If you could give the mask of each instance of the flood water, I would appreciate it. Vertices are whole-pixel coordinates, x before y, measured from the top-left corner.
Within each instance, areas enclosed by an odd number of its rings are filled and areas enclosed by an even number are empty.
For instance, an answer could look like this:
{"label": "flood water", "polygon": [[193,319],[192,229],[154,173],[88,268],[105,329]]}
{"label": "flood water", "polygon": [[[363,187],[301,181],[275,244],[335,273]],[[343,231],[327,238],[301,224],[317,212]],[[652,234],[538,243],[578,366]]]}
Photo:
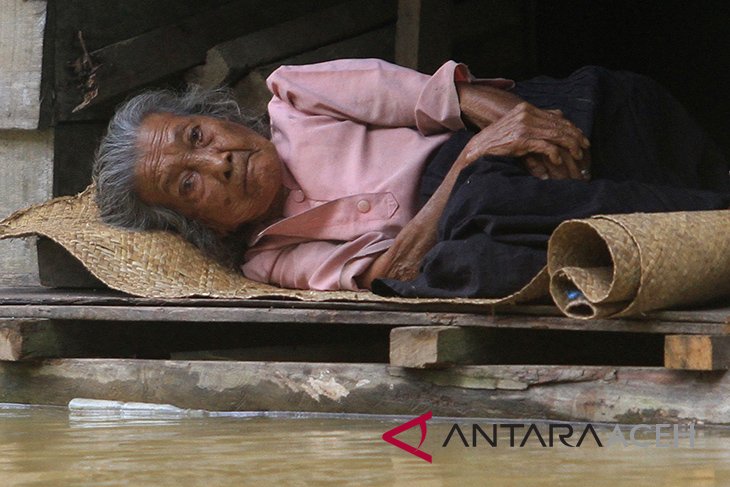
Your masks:
{"label": "flood water", "polygon": [[[490,419],[429,419],[426,439],[420,449],[432,455],[431,464],[381,440],[381,434],[411,418],[345,417],[248,416],[184,417],[170,415],[80,414],[61,407],[33,407],[0,404],[0,486],[206,485],[297,485],[492,486],[541,486],[564,485],[597,486],[730,486],[730,429],[696,428],[693,448],[686,437],[678,438],[678,447],[657,448],[652,438],[637,431],[636,444],[600,446],[590,436],[577,448],[575,436],[567,442],[575,446],[560,445],[556,438],[554,447],[543,447],[533,434],[521,449],[518,445],[525,432],[517,434],[514,446],[510,446],[509,428],[500,427],[496,448],[483,441],[467,448],[455,432],[446,446],[442,445],[456,422],[470,444],[474,422],[489,433]],[[416,447],[421,437],[417,426],[396,437]],[[613,426],[596,426],[598,437],[604,441]],[[585,425],[575,424],[576,431],[585,430]],[[628,440],[630,426],[622,427]],[[538,430],[549,431],[543,423]]]}

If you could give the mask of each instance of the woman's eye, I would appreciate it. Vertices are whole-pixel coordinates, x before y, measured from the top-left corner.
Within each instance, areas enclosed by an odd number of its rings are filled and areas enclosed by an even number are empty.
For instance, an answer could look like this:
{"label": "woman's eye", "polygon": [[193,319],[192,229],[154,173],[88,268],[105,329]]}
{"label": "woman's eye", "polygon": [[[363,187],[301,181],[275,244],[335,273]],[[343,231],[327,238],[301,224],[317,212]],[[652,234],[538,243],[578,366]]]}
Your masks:
{"label": "woman's eye", "polygon": [[203,136],[201,128],[198,126],[196,126],[191,129],[190,136],[190,140],[193,145],[198,145],[202,142]]}
{"label": "woman's eye", "polygon": [[193,190],[194,186],[194,175],[191,173],[182,179],[180,183],[180,194],[185,195],[189,194]]}

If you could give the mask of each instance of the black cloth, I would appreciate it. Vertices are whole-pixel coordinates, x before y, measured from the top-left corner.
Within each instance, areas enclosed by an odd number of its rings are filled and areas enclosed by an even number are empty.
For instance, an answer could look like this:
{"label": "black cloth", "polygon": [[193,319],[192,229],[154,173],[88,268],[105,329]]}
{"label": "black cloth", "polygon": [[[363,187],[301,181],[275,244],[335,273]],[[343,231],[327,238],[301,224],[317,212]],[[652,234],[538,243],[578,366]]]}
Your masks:
{"label": "black cloth", "polygon": [[[720,151],[671,95],[649,78],[628,72],[616,72],[593,66],[582,68],[564,80],[541,77],[517,84],[513,91],[527,101],[543,109],[558,108],[591,139],[592,180],[542,180],[529,174],[517,158],[483,157],[461,172],[438,225],[438,243],[425,257],[418,278],[408,282],[386,279],[374,280],[373,291],[379,294],[413,297],[503,297],[521,288],[545,265],[547,242],[551,233],[562,221],[599,214],[708,210],[730,208],[730,177],[727,163]],[[473,133],[460,131],[444,144],[427,166],[421,182],[422,203],[430,198]]]}

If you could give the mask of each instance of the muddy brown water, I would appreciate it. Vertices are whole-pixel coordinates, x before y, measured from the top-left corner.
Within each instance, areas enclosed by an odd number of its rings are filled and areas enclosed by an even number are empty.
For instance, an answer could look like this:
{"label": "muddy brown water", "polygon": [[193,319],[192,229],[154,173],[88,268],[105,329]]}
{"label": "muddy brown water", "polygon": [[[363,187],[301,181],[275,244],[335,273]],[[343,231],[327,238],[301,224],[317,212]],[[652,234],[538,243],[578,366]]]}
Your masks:
{"label": "muddy brown water", "polygon": [[[567,447],[554,438],[554,447],[543,447],[535,434],[519,447],[531,422],[525,420],[514,435],[514,446],[510,446],[510,428],[495,419],[435,419],[428,421],[426,439],[420,449],[433,457],[431,464],[381,440],[382,433],[410,419],[366,416],[317,416],[274,414],[267,417],[243,414],[197,417],[142,413],[79,414],[64,408],[0,404],[0,485],[5,486],[219,485],[456,486],[541,486],[564,485],[608,486],[730,486],[730,430],[721,428],[696,428],[693,448],[686,437],[679,437],[677,447],[657,447],[651,430],[636,431],[635,444],[611,444],[600,447],[589,433],[581,446],[575,446],[578,433],[586,430],[586,425],[574,424],[576,435],[566,441],[574,446]],[[497,446],[492,446],[479,434],[476,446],[465,446],[453,424],[458,424],[467,444],[471,444],[475,423],[489,436],[497,426]],[[396,436],[408,444],[419,445],[418,426]],[[595,425],[597,437],[605,444],[616,426]],[[548,443],[548,423],[535,423],[544,441]],[[663,445],[672,445],[672,429],[668,427]],[[631,426],[619,426],[620,432],[629,441]],[[442,446],[451,431],[451,439]]]}

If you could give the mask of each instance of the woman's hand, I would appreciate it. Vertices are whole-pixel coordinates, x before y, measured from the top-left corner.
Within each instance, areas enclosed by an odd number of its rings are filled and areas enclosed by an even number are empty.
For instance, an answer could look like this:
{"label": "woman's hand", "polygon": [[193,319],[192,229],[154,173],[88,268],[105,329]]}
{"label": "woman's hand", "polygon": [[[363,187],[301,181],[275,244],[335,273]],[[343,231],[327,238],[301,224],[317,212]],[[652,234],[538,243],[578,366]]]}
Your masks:
{"label": "woman's hand", "polygon": [[526,102],[521,102],[500,119],[484,128],[471,139],[462,153],[467,164],[483,156],[524,157],[528,171],[535,176],[543,178],[549,177],[559,179],[569,177],[577,179],[584,179],[586,174],[580,172],[587,168],[590,142],[578,128],[564,117],[559,110],[542,110]]}
{"label": "woman's hand", "polygon": [[522,101],[500,119],[484,128],[469,141],[427,203],[396,237],[393,245],[376,259],[365,272],[356,278],[360,288],[370,288],[373,280],[377,278],[394,278],[407,281],[417,276],[421,260],[437,241],[437,225],[460,171],[480,157],[489,155],[496,156],[523,157],[528,155],[546,157],[550,165],[563,167],[571,175],[575,174],[577,160],[582,160],[590,143],[583,133],[557,111],[544,111]]}

